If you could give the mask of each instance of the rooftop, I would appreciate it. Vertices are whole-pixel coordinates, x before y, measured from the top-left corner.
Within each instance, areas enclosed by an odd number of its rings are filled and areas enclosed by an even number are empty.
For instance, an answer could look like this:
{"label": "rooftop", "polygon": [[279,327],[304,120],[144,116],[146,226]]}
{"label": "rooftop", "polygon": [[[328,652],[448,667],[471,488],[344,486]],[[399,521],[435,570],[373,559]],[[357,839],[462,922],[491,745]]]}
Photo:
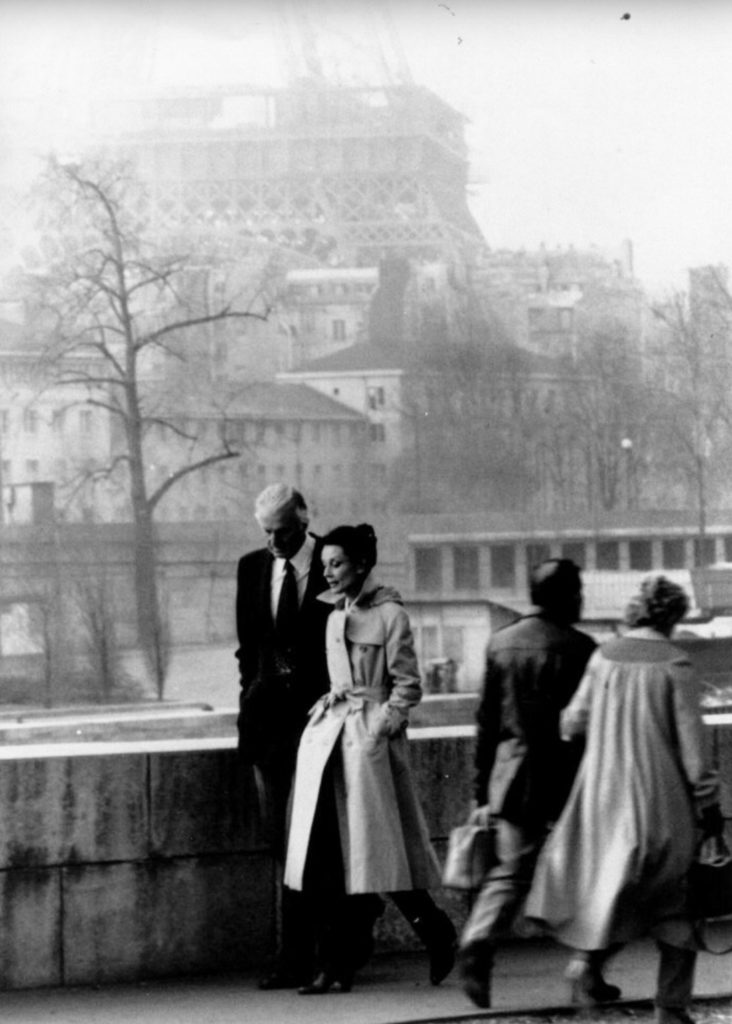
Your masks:
{"label": "rooftop", "polygon": [[384,371],[403,370],[405,366],[405,355],[396,348],[387,349],[367,343],[359,343],[327,356],[321,357],[302,364],[286,376],[293,375],[315,373],[357,373],[367,371]]}

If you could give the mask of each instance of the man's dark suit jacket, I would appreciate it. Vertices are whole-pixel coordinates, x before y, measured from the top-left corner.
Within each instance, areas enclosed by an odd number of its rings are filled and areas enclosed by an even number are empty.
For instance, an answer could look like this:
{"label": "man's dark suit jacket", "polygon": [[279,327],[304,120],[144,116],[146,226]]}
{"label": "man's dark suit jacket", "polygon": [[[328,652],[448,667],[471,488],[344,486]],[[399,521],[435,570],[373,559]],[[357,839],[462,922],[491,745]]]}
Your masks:
{"label": "man's dark suit jacket", "polygon": [[327,588],[321,560],[322,542],[316,538],[306,589],[298,615],[297,631],[293,644],[293,674],[285,680],[274,672],[274,624],[271,608],[271,575],[274,558],[266,547],[250,553],[239,559],[236,612],[239,647],[236,653],[240,668],[240,709],[238,720],[240,758],[249,764],[293,763],[299,739],[306,722],[308,710],[329,687],[325,650],[325,625],[331,606],[315,598]]}
{"label": "man's dark suit jacket", "polygon": [[544,612],[538,610],[495,632],[488,646],[484,686],[477,715],[476,773],[474,795],[479,804],[489,803],[492,813],[518,825],[539,827],[556,820],[568,796],[582,753],[582,745],[561,741],[559,725],[560,713],[572,697],[583,675],[587,663],[596,645],[590,637],[570,626],[556,623]]}

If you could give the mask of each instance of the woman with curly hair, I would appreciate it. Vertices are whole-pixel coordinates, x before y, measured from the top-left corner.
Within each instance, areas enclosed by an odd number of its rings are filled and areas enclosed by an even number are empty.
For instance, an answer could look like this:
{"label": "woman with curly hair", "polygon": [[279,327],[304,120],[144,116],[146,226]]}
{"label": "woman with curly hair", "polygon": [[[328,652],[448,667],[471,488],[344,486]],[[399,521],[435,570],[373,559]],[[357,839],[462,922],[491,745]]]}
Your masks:
{"label": "woman with curly hair", "polygon": [[586,737],[586,750],[572,791],[559,820],[540,856],[526,908],[526,916],[543,921],[560,941],[576,950],[567,970],[576,1002],[592,1003],[592,980],[607,957],[628,941],[647,933],[655,938],[660,952],[655,1003],[657,1024],[688,1024],[697,949],[693,924],[687,908],[687,878],[700,834],[718,834],[724,826],[718,802],[718,782],[708,760],[700,708],[700,693],[687,655],[670,641],[672,630],[689,608],[683,589],[662,575],[647,578],[625,612],[629,631],[594,652],[579,688],[561,716],[562,738]]}

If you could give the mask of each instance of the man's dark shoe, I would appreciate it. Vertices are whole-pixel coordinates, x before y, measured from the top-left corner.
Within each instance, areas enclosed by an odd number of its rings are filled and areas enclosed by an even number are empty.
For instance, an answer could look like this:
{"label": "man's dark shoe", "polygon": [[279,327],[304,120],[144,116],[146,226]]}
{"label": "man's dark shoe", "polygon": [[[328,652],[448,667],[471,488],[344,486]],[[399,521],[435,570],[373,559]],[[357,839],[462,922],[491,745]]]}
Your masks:
{"label": "man's dark shoe", "polygon": [[464,992],[475,1005],[483,1009],[491,1008],[491,980],[494,952],[492,946],[487,943],[477,943],[460,950],[458,956],[461,980]]}
{"label": "man's dark shoe", "polygon": [[293,972],[280,970],[274,970],[269,974],[260,979],[258,983],[258,988],[265,991],[283,989],[292,989],[297,988],[303,983],[303,979]]}

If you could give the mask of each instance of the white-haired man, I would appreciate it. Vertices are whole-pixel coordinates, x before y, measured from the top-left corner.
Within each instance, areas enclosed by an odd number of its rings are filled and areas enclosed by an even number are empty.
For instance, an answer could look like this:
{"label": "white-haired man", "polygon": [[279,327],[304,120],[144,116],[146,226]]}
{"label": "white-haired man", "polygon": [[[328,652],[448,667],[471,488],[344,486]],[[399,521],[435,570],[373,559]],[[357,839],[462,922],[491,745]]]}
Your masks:
{"label": "white-haired man", "polygon": [[[238,565],[236,616],[239,647],[236,653],[240,668],[239,757],[245,764],[253,765],[262,812],[275,857],[280,864],[284,860],[286,808],[293,777],[298,743],[310,708],[328,688],[324,635],[329,606],[315,599],[327,588],[320,556],[321,541],[308,532],[309,514],[302,493],[281,483],[265,487],[255,501],[255,516],[267,539],[266,546],[244,555]],[[298,894],[281,890],[278,953],[276,968],[259,983],[264,988],[295,987],[309,978],[313,945]]]}

